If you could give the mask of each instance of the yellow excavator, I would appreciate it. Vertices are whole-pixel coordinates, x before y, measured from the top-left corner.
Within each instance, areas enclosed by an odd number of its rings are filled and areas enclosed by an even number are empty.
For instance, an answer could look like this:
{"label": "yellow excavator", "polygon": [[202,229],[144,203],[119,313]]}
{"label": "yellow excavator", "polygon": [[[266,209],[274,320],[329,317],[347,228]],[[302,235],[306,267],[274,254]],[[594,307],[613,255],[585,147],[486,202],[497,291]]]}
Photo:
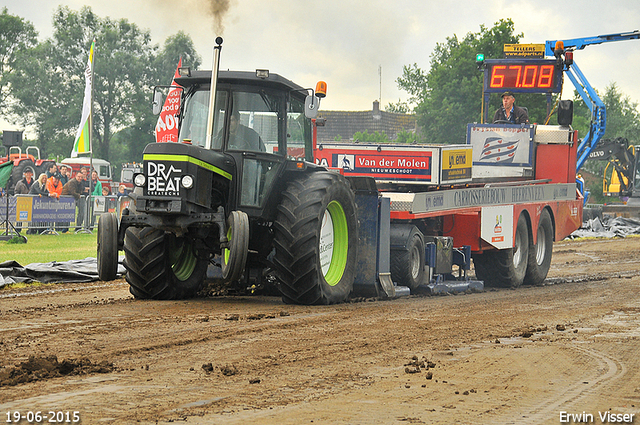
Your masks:
{"label": "yellow excavator", "polygon": [[592,159],[607,161],[603,174],[603,195],[608,196],[618,196],[627,202],[637,200],[640,204],[640,164],[638,164],[639,157],[635,154],[639,147],[632,144],[625,138],[617,138],[615,139],[603,139],[595,150],[591,152],[590,157]]}

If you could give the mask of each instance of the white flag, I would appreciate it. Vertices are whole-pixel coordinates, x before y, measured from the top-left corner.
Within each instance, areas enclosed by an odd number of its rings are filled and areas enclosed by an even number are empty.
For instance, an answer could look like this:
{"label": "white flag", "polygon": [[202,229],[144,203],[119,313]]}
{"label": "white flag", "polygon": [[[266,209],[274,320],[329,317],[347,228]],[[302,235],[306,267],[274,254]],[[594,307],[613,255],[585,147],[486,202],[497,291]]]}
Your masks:
{"label": "white flag", "polygon": [[79,153],[90,153],[92,149],[91,142],[90,133],[92,101],[92,85],[93,63],[95,40],[91,44],[87,65],[85,69],[85,77],[86,83],[81,122],[77,133],[71,155],[72,158],[77,157]]}

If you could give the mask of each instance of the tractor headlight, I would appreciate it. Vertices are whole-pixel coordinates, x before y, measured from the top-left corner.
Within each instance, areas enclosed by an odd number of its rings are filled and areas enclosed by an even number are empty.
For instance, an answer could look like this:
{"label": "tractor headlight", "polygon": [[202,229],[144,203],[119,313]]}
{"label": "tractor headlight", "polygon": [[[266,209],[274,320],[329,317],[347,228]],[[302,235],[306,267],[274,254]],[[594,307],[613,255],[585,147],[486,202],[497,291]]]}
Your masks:
{"label": "tractor headlight", "polygon": [[194,181],[192,176],[190,175],[184,175],[181,180],[181,184],[185,189],[189,189],[193,187]]}
{"label": "tractor headlight", "polygon": [[146,183],[146,178],[144,174],[136,174],[134,178],[134,182],[135,186],[139,187],[143,187]]}

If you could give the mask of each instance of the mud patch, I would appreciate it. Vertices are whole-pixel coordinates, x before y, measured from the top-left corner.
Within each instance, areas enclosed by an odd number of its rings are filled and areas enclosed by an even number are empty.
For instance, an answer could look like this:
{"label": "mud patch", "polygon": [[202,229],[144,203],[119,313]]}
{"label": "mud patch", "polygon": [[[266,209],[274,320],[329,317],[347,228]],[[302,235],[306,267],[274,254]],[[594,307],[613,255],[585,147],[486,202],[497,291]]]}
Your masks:
{"label": "mud patch", "polygon": [[31,355],[28,360],[21,363],[12,368],[6,368],[0,369],[0,387],[7,386],[14,386],[23,383],[38,381],[62,376],[75,375],[81,375],[95,373],[108,373],[113,372],[115,368],[113,364],[105,360],[99,363],[94,363],[87,358],[75,359],[65,359],[59,362],[56,355],[48,356],[35,356]]}
{"label": "mud patch", "polygon": [[[410,374],[415,373],[420,373],[423,369],[428,371],[431,368],[435,368],[436,364],[423,356],[420,360],[417,355],[414,355],[409,363],[405,364],[405,372]],[[426,379],[431,379],[430,377]]]}
{"label": "mud patch", "polygon": [[202,365],[202,369],[208,374],[212,373],[214,370],[219,369],[222,374],[226,376],[232,376],[238,374],[239,372],[238,368],[234,365],[229,364],[222,366],[218,367],[214,367],[212,363],[207,363]]}

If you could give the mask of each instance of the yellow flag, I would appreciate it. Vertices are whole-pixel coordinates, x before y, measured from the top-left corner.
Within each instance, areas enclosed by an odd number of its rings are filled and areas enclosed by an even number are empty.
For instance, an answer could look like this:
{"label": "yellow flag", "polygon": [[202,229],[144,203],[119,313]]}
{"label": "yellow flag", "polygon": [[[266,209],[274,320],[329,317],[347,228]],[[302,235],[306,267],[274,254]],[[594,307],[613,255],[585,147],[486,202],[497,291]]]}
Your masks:
{"label": "yellow flag", "polygon": [[81,122],[77,133],[71,155],[71,157],[77,157],[79,153],[91,153],[92,149],[91,142],[90,130],[92,110],[92,85],[93,63],[95,40],[91,44],[87,65],[85,69],[85,77],[86,83]]}

